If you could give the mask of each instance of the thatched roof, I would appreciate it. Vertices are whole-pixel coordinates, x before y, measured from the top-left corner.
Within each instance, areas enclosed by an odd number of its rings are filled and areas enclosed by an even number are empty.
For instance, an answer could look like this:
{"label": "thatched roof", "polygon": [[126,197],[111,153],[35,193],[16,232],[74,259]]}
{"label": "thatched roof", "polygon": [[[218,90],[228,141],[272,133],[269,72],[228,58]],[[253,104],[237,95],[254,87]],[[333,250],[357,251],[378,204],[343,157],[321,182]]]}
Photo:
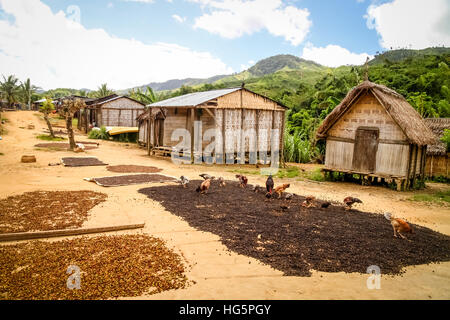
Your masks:
{"label": "thatched roof", "polygon": [[435,136],[418,112],[408,103],[404,97],[393,90],[385,86],[373,83],[369,81],[365,81],[352,89],[342,101],[327,117],[317,131],[317,136],[319,139],[326,138],[328,130],[348,111],[360,95],[365,93],[370,92],[377,98],[388,113],[403,131],[410,143],[421,146],[435,143]]}
{"label": "thatched roof", "polygon": [[430,129],[432,130],[436,137],[435,143],[427,146],[427,155],[446,155],[446,146],[440,139],[444,133],[444,129],[450,129],[450,118],[425,118],[425,122]]}

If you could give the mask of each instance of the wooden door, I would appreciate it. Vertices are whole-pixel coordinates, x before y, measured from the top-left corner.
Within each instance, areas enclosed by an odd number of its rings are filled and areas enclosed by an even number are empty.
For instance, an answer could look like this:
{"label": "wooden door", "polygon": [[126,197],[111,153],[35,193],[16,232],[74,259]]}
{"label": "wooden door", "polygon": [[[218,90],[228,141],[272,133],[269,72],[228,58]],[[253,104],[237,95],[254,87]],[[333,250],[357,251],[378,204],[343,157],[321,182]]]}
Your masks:
{"label": "wooden door", "polygon": [[154,124],[154,144],[156,147],[165,145],[164,144],[164,119],[155,119]]}
{"label": "wooden door", "polygon": [[353,157],[353,170],[361,172],[374,173],[376,166],[376,156],[378,147],[379,129],[377,128],[363,127],[359,127],[356,132]]}

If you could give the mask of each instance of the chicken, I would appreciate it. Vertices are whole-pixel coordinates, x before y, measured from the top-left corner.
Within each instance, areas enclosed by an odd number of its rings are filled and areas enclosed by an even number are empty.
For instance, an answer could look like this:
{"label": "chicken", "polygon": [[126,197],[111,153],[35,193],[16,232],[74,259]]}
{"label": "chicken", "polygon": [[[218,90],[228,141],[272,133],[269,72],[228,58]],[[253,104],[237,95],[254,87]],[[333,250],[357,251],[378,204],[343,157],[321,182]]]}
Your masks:
{"label": "chicken", "polygon": [[343,201],[346,206],[346,210],[350,210],[353,204],[354,205],[356,203],[363,203],[360,199],[349,196],[350,197],[346,197]]}
{"label": "chicken", "polygon": [[239,179],[240,187],[244,188],[247,185],[248,181],[247,177],[246,177],[242,175],[238,174],[234,176]]}
{"label": "chicken", "polygon": [[324,201],[321,205],[321,208],[328,208],[331,204],[331,202],[327,201],[325,203]]}
{"label": "chicken", "polygon": [[284,184],[280,186],[279,186],[274,189],[275,193],[279,194],[278,195],[278,198],[280,198],[282,193],[283,192],[288,188],[290,187],[290,184]]}
{"label": "chicken", "polygon": [[207,179],[203,181],[199,187],[197,187],[196,192],[200,192],[202,194],[206,193],[209,189],[211,184],[211,179]]}
{"label": "chicken", "polygon": [[408,223],[403,220],[398,218],[394,218],[391,214],[392,213],[385,213],[384,215],[386,219],[390,221],[393,228],[394,233],[394,237],[397,237],[397,234],[401,236],[404,239],[408,239],[401,233],[409,233],[413,234],[414,233],[412,228]]}
{"label": "chicken", "polygon": [[274,186],[274,182],[272,178],[272,174],[271,176],[270,174],[266,181],[266,188],[267,192],[266,197],[269,198],[271,197],[273,190]]}
{"label": "chicken", "polygon": [[315,197],[311,196],[307,196],[305,200],[302,204],[303,207],[308,207],[306,208],[315,207],[314,203],[313,202],[315,199]]}
{"label": "chicken", "polygon": [[201,177],[205,180],[209,179],[213,180],[215,177],[208,174],[200,174],[199,176]]}
{"label": "chicken", "polygon": [[181,176],[179,180],[179,181],[182,187],[183,186],[185,189],[189,183],[189,179],[185,178],[187,177]]}
{"label": "chicken", "polygon": [[226,184],[224,179],[222,178],[224,177],[219,177],[218,179],[219,185],[220,187],[224,187]]}

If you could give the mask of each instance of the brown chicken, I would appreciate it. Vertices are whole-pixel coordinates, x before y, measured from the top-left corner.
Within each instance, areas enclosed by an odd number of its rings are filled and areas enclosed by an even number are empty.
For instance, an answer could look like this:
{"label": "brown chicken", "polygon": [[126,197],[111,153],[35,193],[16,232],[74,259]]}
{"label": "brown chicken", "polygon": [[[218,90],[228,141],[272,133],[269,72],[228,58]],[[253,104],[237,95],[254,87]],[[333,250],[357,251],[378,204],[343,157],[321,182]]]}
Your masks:
{"label": "brown chicken", "polygon": [[356,203],[363,203],[360,199],[352,197],[348,196],[350,197],[346,197],[343,201],[346,206],[346,210],[350,210],[353,204],[354,205]]}
{"label": "brown chicken", "polygon": [[206,193],[209,189],[211,184],[211,179],[207,179],[203,181],[199,187],[197,187],[196,192],[200,192],[202,194]]}
{"label": "brown chicken", "polygon": [[239,179],[240,187],[244,188],[247,185],[248,181],[247,177],[243,176],[243,175],[238,174],[234,176]]}
{"label": "brown chicken", "polygon": [[404,239],[408,239],[401,233],[409,233],[413,234],[414,233],[412,228],[408,223],[403,220],[398,218],[394,218],[390,213],[385,213],[384,215],[386,219],[390,221],[393,228],[394,233],[394,237],[397,237],[397,234],[401,236]]}
{"label": "brown chicken", "polygon": [[308,207],[306,208],[315,207],[314,203],[315,197],[311,196],[308,196],[302,204],[303,207]]}
{"label": "brown chicken", "polygon": [[219,177],[218,179],[219,185],[220,187],[224,187],[226,184],[224,179],[222,178],[224,177]]}
{"label": "brown chicken", "polygon": [[288,188],[290,187],[290,184],[284,184],[280,186],[279,186],[274,189],[274,192],[278,194],[278,198],[280,198],[282,193],[283,192]]}

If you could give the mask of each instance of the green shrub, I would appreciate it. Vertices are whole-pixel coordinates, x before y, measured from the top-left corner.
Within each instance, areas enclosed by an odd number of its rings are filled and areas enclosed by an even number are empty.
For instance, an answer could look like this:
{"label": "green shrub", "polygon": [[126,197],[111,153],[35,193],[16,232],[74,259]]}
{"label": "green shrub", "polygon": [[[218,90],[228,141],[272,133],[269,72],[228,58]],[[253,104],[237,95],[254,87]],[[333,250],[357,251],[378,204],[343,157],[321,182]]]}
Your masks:
{"label": "green shrub", "polygon": [[110,138],[110,136],[106,130],[106,128],[107,127],[103,126],[99,129],[101,130],[91,130],[88,135],[88,138],[91,139],[96,139],[109,140]]}
{"label": "green shrub", "polygon": [[323,173],[320,168],[318,168],[308,173],[308,179],[315,181],[325,181],[325,178]]}

